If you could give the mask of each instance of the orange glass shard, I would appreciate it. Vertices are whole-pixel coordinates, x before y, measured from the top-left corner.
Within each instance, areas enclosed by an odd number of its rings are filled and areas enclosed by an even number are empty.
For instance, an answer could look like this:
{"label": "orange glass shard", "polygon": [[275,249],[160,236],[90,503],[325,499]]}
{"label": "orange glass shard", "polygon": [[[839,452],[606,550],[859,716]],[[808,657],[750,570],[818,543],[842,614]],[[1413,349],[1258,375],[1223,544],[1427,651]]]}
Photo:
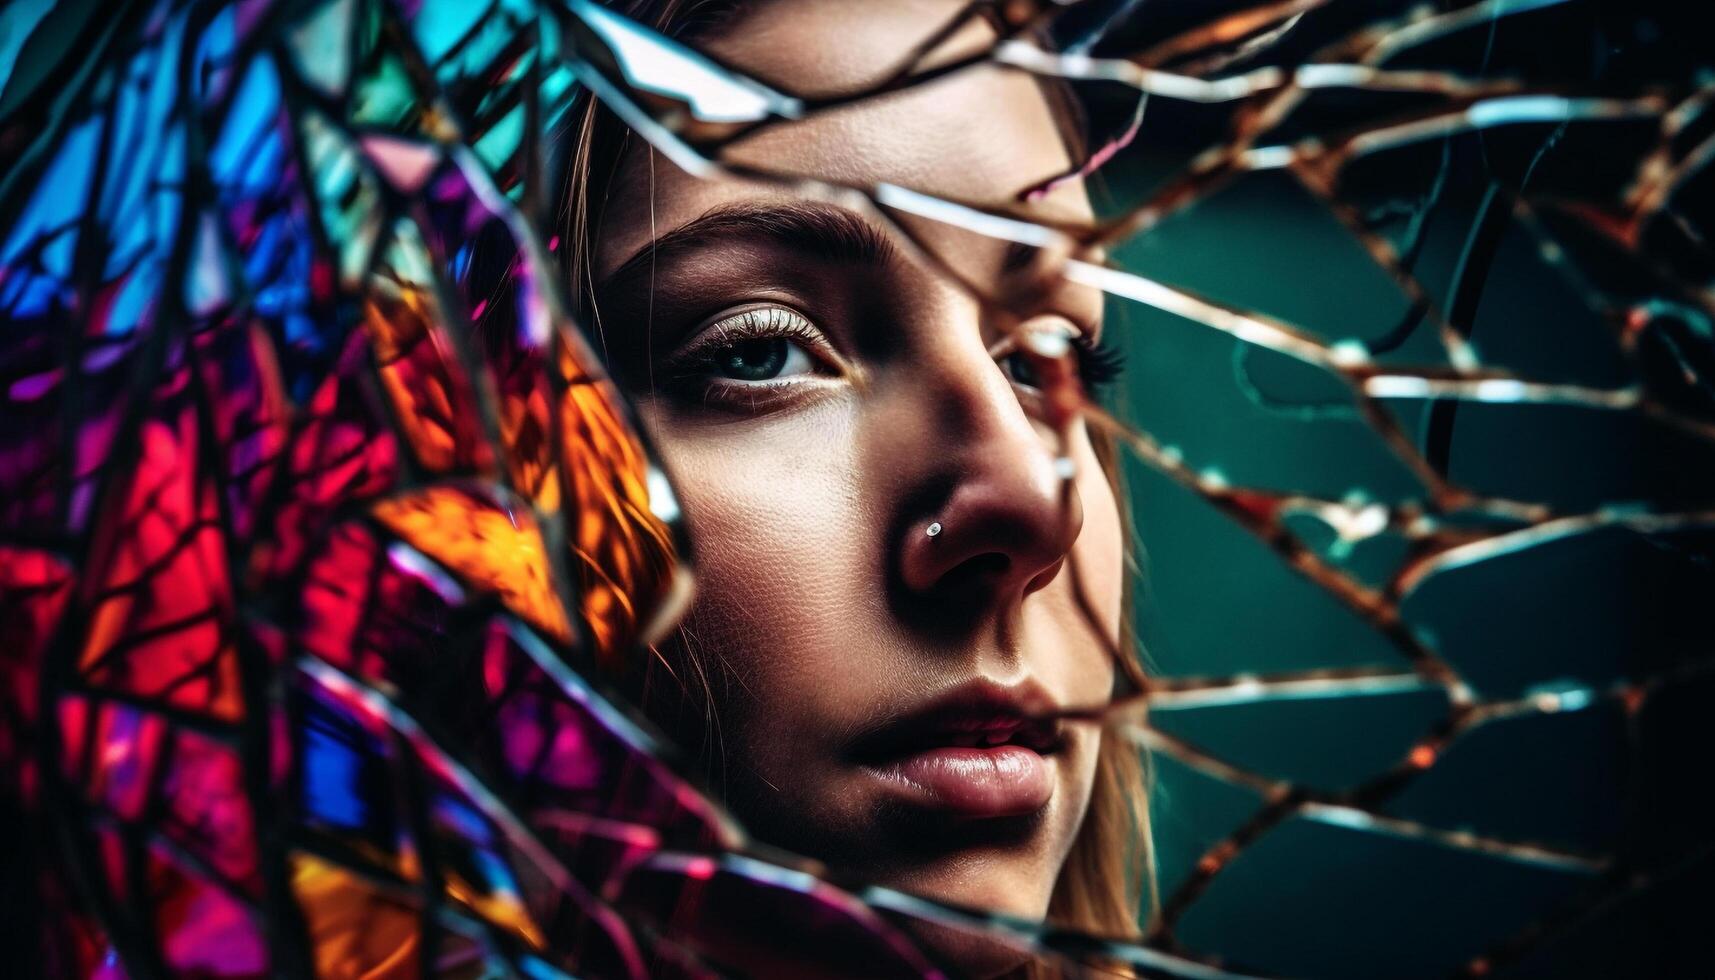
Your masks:
{"label": "orange glass shard", "polygon": [[495,594],[508,609],[561,642],[571,643],[573,634],[559,595],[554,588],[547,554],[536,520],[528,508],[507,506],[463,488],[442,486],[381,501],[371,511],[387,527],[420,551],[452,570],[470,585]]}
{"label": "orange glass shard", "polygon": [[677,562],[672,530],[651,505],[650,466],[645,450],[619,406],[623,403],[612,385],[589,367],[583,353],[562,339],[559,351],[560,370],[568,383],[560,404],[563,465],[571,488],[568,496],[581,606],[599,664],[610,667],[636,640],[671,589]]}
{"label": "orange glass shard", "polygon": [[317,976],[333,980],[382,980],[420,976],[420,913],[396,898],[383,894],[378,888],[353,873],[300,850],[291,856],[291,883],[309,935]]}
{"label": "orange glass shard", "polygon": [[456,355],[439,331],[447,321],[428,284],[427,257],[421,253],[419,238],[402,223],[400,236],[386,254],[385,263],[371,279],[364,303],[364,322],[379,377],[392,405],[395,424],[404,433],[421,465],[435,472],[486,472],[493,464],[493,453],[481,430],[476,396],[470,381],[456,362]]}

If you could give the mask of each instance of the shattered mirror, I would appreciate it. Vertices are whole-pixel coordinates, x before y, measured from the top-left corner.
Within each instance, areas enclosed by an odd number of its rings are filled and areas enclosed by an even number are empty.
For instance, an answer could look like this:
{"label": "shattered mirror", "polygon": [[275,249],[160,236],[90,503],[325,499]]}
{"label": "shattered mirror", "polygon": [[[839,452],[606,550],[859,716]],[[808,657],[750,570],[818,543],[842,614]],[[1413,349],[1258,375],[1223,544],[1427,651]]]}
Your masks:
{"label": "shattered mirror", "polygon": [[1715,836],[1707,809],[1715,413],[1710,160],[1715,154],[1715,54],[1686,5],[1565,0],[982,0],[962,2],[450,0],[10,1],[0,9],[0,764],[7,963],[22,976],[1149,976],[1699,976],[1715,966],[1698,932]]}

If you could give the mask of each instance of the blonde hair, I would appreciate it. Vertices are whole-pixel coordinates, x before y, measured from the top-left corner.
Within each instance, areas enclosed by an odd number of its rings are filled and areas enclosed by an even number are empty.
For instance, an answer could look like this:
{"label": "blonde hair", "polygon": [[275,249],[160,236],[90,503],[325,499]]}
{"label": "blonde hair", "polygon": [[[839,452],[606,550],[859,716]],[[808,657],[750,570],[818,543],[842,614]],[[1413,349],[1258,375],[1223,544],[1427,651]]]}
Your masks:
{"label": "blonde hair", "polygon": [[[1136,939],[1142,934],[1140,919],[1156,907],[1146,765],[1140,750],[1112,732],[1103,732],[1088,809],[1052,891],[1048,915],[1049,925],[1114,939]],[[587,328],[601,329],[591,290],[590,261],[602,209],[593,192],[610,184],[627,154],[632,134],[614,115],[586,96],[586,104],[573,117],[565,168],[566,181],[561,214],[565,236],[564,256],[573,300]],[[612,4],[617,11],[672,37],[706,34],[728,24],[742,6],[744,0],[625,0]],[[673,672],[659,653],[644,664],[633,665],[629,686],[639,693],[646,709],[654,708],[663,683],[674,700],[703,704],[706,726],[715,706],[705,667],[681,630],[681,655],[689,669]],[[1093,431],[1091,441],[1120,508],[1126,539],[1126,584],[1117,669],[1134,691],[1146,682],[1140,662],[1122,652],[1136,649],[1130,611],[1137,574],[1127,502],[1114,442]],[[1077,111],[1070,94],[1047,83],[1046,96],[1068,140],[1077,140],[1077,126],[1066,116]],[[1037,963],[1021,971],[1031,977],[1057,976],[1056,970]]]}

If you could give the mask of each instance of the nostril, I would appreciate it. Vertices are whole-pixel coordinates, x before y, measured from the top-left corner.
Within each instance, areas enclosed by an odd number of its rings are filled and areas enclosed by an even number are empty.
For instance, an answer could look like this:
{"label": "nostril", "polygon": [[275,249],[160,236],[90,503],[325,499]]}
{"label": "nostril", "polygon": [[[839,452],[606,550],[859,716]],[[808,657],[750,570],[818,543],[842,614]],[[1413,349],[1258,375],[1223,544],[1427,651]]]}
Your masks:
{"label": "nostril", "polygon": [[961,595],[990,592],[1006,577],[1011,565],[1011,558],[999,552],[986,552],[966,559],[945,572],[935,584],[934,591],[947,595]]}
{"label": "nostril", "polygon": [[[1059,573],[1081,526],[1079,496],[1056,483],[1049,485],[1045,457],[1026,466],[1003,467],[1001,463],[987,461],[950,485],[929,486],[912,498],[888,533],[895,535],[897,563],[890,569],[907,595],[929,600],[936,614],[949,613],[948,601],[978,614],[1014,606],[1026,596],[1046,586]],[[938,533],[927,533],[938,524]]]}

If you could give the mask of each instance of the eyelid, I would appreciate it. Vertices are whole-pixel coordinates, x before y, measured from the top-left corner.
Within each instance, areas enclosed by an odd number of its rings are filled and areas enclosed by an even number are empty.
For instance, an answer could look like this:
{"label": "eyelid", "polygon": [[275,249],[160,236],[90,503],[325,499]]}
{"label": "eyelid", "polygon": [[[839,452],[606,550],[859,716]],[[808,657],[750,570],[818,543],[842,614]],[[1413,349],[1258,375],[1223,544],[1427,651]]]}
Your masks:
{"label": "eyelid", "polygon": [[1018,351],[1021,337],[1034,328],[1030,324],[1046,319],[1054,319],[1069,330],[1069,339],[1085,337],[1093,344],[1098,340],[1097,332],[1084,328],[1068,315],[1060,313],[1046,313],[1031,318],[1014,330],[1009,332],[989,348],[989,355],[996,359],[1004,358]]}
{"label": "eyelid", "polygon": [[[717,350],[724,345],[739,341],[779,337],[802,342],[809,354],[843,374],[848,372],[848,366],[826,334],[807,316],[787,304],[772,301],[754,303],[725,311],[713,317],[688,340],[669,360],[674,364],[693,362],[701,353]],[[766,322],[758,323],[758,314],[767,314]]]}

